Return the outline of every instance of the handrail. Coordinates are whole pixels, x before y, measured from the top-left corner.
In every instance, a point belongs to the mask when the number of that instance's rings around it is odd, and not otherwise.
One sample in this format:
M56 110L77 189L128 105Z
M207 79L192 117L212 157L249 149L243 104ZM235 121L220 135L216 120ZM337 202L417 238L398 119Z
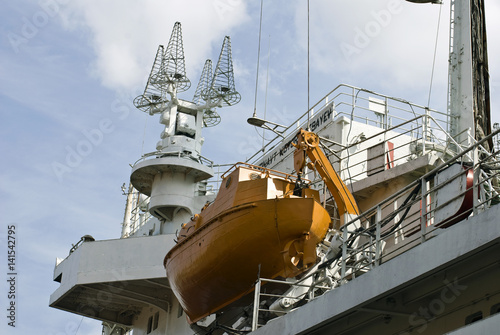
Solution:
M197 156L200 158L196 159L195 159L191 156L181 151L175 151L166 153L161 151L156 151L144 154L137 160L132 164L129 165L133 168L134 167L140 162L148 160L150 157L155 156L153 159L167 157L171 157L173 156L185 158L193 160L210 167L214 167L214 162L205 157L201 155Z
M239 167L241 166L267 174L286 179L293 181L297 180L297 176L292 175L287 173L259 166L244 162L238 162L234 164L233 164L228 170L221 175L221 179L224 179L229 174Z
M439 166L428 172L418 179L414 181L402 189L388 197L382 202L388 202L393 200L399 197L406 192L414 187L423 180L435 175L439 171L446 167L447 167L456 162L463 156L469 152L477 148L481 144L487 141L491 138L500 134L500 129L499 129L477 142L460 153L457 154ZM346 223L345 227L356 222L358 218L355 218ZM366 212L374 211L380 205L376 205L365 211Z
M410 106L414 115L416 115L412 108L417 108L441 115L445 116L445 114L433 109L430 109L424 106L412 103L406 100L378 93L374 91L361 88L346 84L340 84L328 93L304 113L292 122L288 123L291 124L283 130L283 137L286 138L291 135L291 131L304 126L307 115L313 111L317 107L321 105L321 109L327 106L343 95L354 98L349 107L354 108L362 108L361 106L355 105L357 99L363 99L357 96L362 92L375 95L379 97ZM269 140L262 148L247 159L246 162L253 162L261 152L268 151L273 149L272 145L277 144L282 137L280 136L276 136ZM344 92L337 92L336 91L344 88L354 91L350 95ZM336 92L337 93L334 97L330 97ZM355 90L357 93L353 94ZM391 105L387 105L389 108ZM409 110L404 112L410 112ZM439 122L445 122L444 120ZM363 100L369 101L368 99ZM324 105L320 104L324 103Z
M397 256L409 249L424 243L437 232L440 223L448 223L452 219L457 221L457 217L447 218L440 222L435 221L436 213L455 201L470 194L474 195L473 207L467 215L476 215L492 206L500 203L500 189L495 185L500 179L500 151L486 153L482 147L483 143L500 134L500 128L479 141L461 151L397 192L348 222L340 228L340 233L343 237L340 254L330 263L321 263L299 280L286 282L259 278L257 283L268 282L279 282L293 288L281 295L275 295L268 298L287 299L298 301L310 301L317 297L316 293L321 294L342 285L371 270L387 260ZM451 184L459 177L461 181L469 172L473 170L473 183L450 197L442 198L438 205L431 196ZM456 163L464 164L468 168L461 171L456 171L443 180L434 179L437 174ZM328 270L331 277L313 282L307 291L295 291L308 278L322 278ZM270 312L254 304L254 315L253 330L260 326L255 320L260 312ZM405 243L398 244L397 237L406 231ZM402 203L394 209L394 200L404 198L410 199ZM467 217L458 213L458 220L463 220ZM389 248L385 247L387 240L393 240ZM286 314L289 310L283 310L277 315ZM257 291L257 284L255 294L268 295ZM323 287L326 282L328 287ZM298 296L292 295L298 292ZM407 197L413 194L412 198Z

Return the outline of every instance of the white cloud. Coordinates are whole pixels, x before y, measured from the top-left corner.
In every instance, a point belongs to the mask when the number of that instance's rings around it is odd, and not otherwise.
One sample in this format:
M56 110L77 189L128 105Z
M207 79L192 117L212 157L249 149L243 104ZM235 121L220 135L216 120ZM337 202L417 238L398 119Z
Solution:
M431 106L444 110L446 106L450 9L448 0L443 5L415 4L400 0L370 0L340 1L319 0L310 2L310 33L311 71L315 77L329 75L335 84L343 82L402 97L418 103L426 104L430 83L440 6L441 16ZM488 34L489 38L490 69L493 85L499 76L492 71L500 68L498 57L493 56L500 54L500 45L496 43L495 32L500 31L500 24L494 19L500 11L500 3L486 0ZM307 45L306 24L306 6L303 2L295 5L295 23L298 42L305 51ZM492 105L496 104L492 96Z
M182 1L170 1L149 0L139 1L103 0L82 0L69 3L64 19L67 28L88 29L90 44L95 52L96 58L92 65L92 73L101 80L104 86L116 90L135 89L144 83L151 67L158 44L167 45L174 23L179 20L182 24L187 73L194 86L197 81L194 70L202 69L204 59L214 57L211 53L213 45L219 49L224 35L228 35L232 28L245 22L247 18L245 2L237 0L222 0L206 1L202 0Z
M398 84L413 85L418 84L427 86L429 82L439 10L438 6L420 6L397 0L376 1L366 0L347 2L319 0L311 4L311 63L313 67L333 74L347 76L372 75ZM442 12L439 50L447 51L448 8L444 8ZM296 9L299 25L298 31L304 31L302 22L304 14L302 10ZM303 32L299 34L303 46L305 37ZM440 60L446 62L446 56L441 53Z

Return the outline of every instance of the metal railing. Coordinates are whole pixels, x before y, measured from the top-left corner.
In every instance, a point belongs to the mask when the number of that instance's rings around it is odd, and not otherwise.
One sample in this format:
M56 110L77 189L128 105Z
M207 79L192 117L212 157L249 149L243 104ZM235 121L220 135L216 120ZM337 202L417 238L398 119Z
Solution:
M440 154L441 159L445 159L454 155L456 151L462 149L461 145L447 134L448 122L446 114L403 100L349 85L341 84L326 95L308 111L295 120L282 132L285 138L294 136L299 127L304 127L307 123L308 117L313 117L333 104L335 111L335 118L345 116L352 120L378 127L381 132L364 138L356 138L350 139L350 145L342 145L324 140L326 153L335 168L343 180L348 184L358 181L375 172L364 166L369 161L384 160L386 157L376 156L368 157L368 149L378 143L382 137L384 142L391 142L395 145L386 153L393 158L388 163L393 167L405 163L417 157L422 156L432 151ZM216 165L201 155L198 162L213 168L214 172L214 177L207 181L206 194L216 194L221 184L223 174L230 168L231 164ZM264 151L260 150L246 161L254 164L259 163L266 154L262 152L269 152L282 143L282 138L277 136L264 145ZM132 213L132 231L134 232L151 217L149 213L141 214L137 206ZM157 151L143 155L133 166L141 162L164 154ZM184 157L185 153L179 152L175 156ZM322 188L320 181L312 184ZM292 155L293 150L288 150L287 155Z
M268 141L262 148L249 158L247 162L257 165L264 157L266 153L272 150L282 143L283 138L288 139L295 135L298 128L306 128L309 119L313 117L333 104L336 118L344 116L351 120L378 127L384 130L398 127L403 123L407 124L409 133L414 132L416 137L423 137L417 133L424 130L436 138L446 138L445 134L449 128L447 114L398 98L392 97L369 90L345 84L341 84L327 94L313 106L282 131L282 136L276 136ZM431 116L434 123L424 128L419 117L424 115ZM410 124L407 120L413 120Z
M324 149L331 162L345 182L349 184L376 173L378 169L387 167L392 168L432 152L438 154L441 158L452 157L455 153L454 148L461 147L454 139L450 137L435 119L428 115L422 115L414 118L370 136L354 141L348 146L343 146L324 140ZM417 123L431 125L440 132L440 137L436 136L436 132L430 132L428 126L426 130L406 126ZM385 148L375 155L370 155L368 150L378 145L385 145L391 142L392 148ZM369 164L378 160L382 160L382 164ZM469 160L473 159L469 156Z
M389 151L398 159L392 161L393 166L403 163L417 156L424 155L430 151L439 151L449 156L461 149L461 145L447 134L448 122L446 114L407 101L349 85L341 84L326 95L308 111L292 122L283 131L282 136L276 136L268 141L260 150L245 161L260 166L267 154L272 154L274 149L290 141L296 134L298 127L306 128L308 116L312 118L333 105L335 110L333 118L338 119L342 117L376 127L380 130L377 134L360 139L356 137L349 139L350 144L342 145L323 138L325 152L334 166L346 183L364 178L368 171L351 172L366 162L367 148L380 142L381 136L385 142L394 141L395 147ZM211 190L216 193L219 187L222 168L230 168L229 164L224 165L212 165L216 172L214 178L210 179ZM288 150L282 160L293 154L293 150ZM361 146L361 150L356 150L354 154L349 153L357 146ZM323 128L318 133L321 137Z
M341 250L334 259L319 265L300 280L286 281L259 278L256 283L253 309L252 330L256 329L270 319L278 316L270 316L271 310L262 306L262 300L271 299L296 299L304 303L312 300L327 291L340 286L368 272L372 269L446 231L445 229L471 216L477 215L500 202L500 151L488 152L484 150L483 144L491 138L500 134L498 130L459 153L450 157L437 167L429 171L400 190L345 224L341 227L339 232L342 237ZM322 280L314 280L307 290L296 296L287 295L287 293L270 295L261 290L261 285L266 282L279 283L294 288L304 285L308 278L318 278ZM460 208L455 214L449 215L450 208ZM289 311L285 310L277 314L285 314Z
M227 171L234 165L232 164L215 164L211 167L213 168L214 176L207 181L207 191L212 193L215 194L217 193L220 187L222 180L222 175Z
M134 188L132 191L132 195L133 207L130 214L130 229L129 236L134 235L147 221L153 217L148 211L149 197L141 193Z
M134 204L130 214L130 231L128 236L132 236L149 220L153 217L147 209L149 201L149 197L141 193L134 188L132 191L133 203ZM141 162L164 157L174 157L183 158L195 161L206 166L213 168L215 167L214 162L201 155L194 158L191 154L180 151L166 153L161 151L155 151L149 153L143 154L141 158L135 162L130 166L133 168ZM220 184L219 170L217 170L217 174L215 179L211 179L207 184L206 192L213 193L217 191ZM216 167L220 167L220 165Z
M200 163L207 166L212 167L214 166L214 162L205 157L199 154L195 159L192 154L181 151L175 151L166 153L161 151L155 151L148 153L144 154L136 161L130 166L133 168L139 163L146 160L159 158L166 157L174 157L190 159Z
M500 161L497 153L486 153L482 148L482 144L497 133L493 133L425 174L421 177L343 226L340 229L344 238L342 256L342 267L341 282L347 280L349 276L355 277L358 270L362 272L370 269L433 237L437 232L466 218L470 215L475 215L500 202L499 191L499 179ZM451 216L444 215L457 204L465 204L466 209L459 210ZM356 263L357 268L350 265L352 261ZM456 191L450 192L456 187ZM472 156L472 161L468 160ZM364 261L359 260L364 257Z

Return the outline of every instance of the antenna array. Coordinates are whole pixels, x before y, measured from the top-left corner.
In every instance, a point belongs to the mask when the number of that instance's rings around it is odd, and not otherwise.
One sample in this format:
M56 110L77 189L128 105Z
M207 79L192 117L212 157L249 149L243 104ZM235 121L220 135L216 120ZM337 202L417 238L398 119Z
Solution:
M167 104L177 99L177 93L187 91L192 84L186 75L184 51L183 46L181 24L176 21L166 50L161 44L159 47L143 94L134 99L134 105L139 109L151 115L161 113L167 108ZM221 119L215 110L216 107L232 106L240 102L241 96L235 88L230 36L225 36L217 64L212 75L212 60L206 60L193 100L198 109L203 111L203 125L207 127L214 126L220 123Z

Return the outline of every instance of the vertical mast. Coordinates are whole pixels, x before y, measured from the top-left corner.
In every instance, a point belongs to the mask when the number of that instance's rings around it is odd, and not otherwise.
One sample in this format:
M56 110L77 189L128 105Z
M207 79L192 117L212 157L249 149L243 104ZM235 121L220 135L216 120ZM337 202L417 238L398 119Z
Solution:
M450 39L449 74L448 103L448 112L450 119L450 133L458 143L466 146L472 144L473 139L479 140L491 132L490 117L489 83L484 6L484 0L450 0L451 16Z
M210 162L201 156L201 148L205 140L201 135L203 127L214 126L221 121L214 108L233 105L241 101L241 96L235 89L230 40L229 36L225 37L218 62L212 77L212 61L206 62L193 102L178 98L178 94L190 89L191 83L186 74L181 24L176 22L166 49L160 45L156 54L155 60L143 94L134 99L135 107L151 115L159 115L159 121L164 127L154 153L144 155L140 162L133 166L130 180L133 187L141 193L149 197L149 212L161 221L160 233L174 233L180 223L188 222L195 213L199 212L211 195L207 195L204 189L205 181L214 175ZM129 217L125 217L123 235L128 234L127 222Z
M473 85L474 92L473 107L475 118L475 136L476 140L480 140L491 133L489 74L487 48L487 38L485 16L484 0L471 0L472 42L472 53ZM493 143L491 139L487 143L489 147L487 148L490 152L493 148Z
M471 44L471 29L470 0L450 0L450 17L451 21L450 32L450 38L448 98L448 113L450 120L450 135L459 143L466 146L471 145L471 138L468 136L474 137L472 97L472 72L471 59L472 55Z

